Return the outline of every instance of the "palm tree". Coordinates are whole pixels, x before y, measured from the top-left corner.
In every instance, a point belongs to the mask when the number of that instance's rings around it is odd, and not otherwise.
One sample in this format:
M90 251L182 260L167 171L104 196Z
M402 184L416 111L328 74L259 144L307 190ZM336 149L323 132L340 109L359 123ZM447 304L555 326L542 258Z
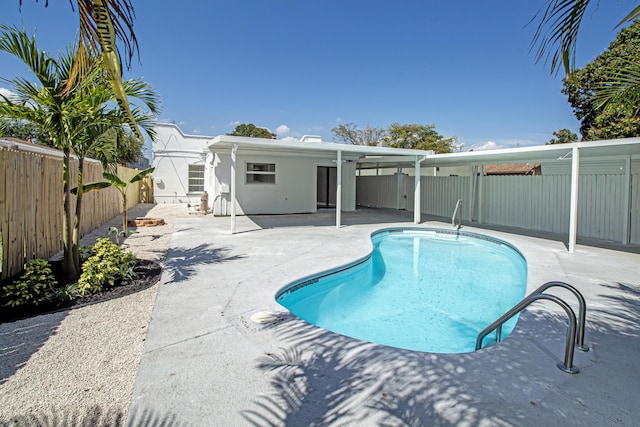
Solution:
M570 79L575 66L576 45L580 26L591 0L548 0L545 6L534 17L532 21L539 21L537 29L531 44L531 50L536 50L536 61L544 60L546 64L550 60L550 68L552 73L556 73L562 65ZM636 60L630 65L610 76L611 80L600 88L598 99L601 106L611 105L620 102L637 103L640 86L640 65ZM636 6L618 23L617 27L633 21L640 17L640 6Z
M68 280L75 280L80 275L80 262L78 247L83 191L85 187L82 176L84 159L88 155L101 153L103 162L108 163L112 157L112 148L100 142L99 136L109 129L121 127L125 120L125 114L115 106L113 93L106 84L106 75L101 63L97 63L85 72L85 77L70 90L65 86L76 62L77 47L61 55L57 60L37 48L35 37L29 37L24 30L0 25L0 50L11 54L24 62L37 79L38 85L23 78L5 79L16 95L10 99L0 95L0 117L26 120L46 130L55 146L63 151L64 206L63 235L64 253L63 268ZM148 84L134 80L123 82L124 93L140 100L142 104L129 110L129 116L143 127L152 138L152 115L160 111L157 97ZM71 154L78 158L78 177L75 210L73 206L71 180Z
M77 54L67 81L65 87L67 91L71 91L86 75L95 62L100 59L109 76L111 89L119 106L123 111L128 124L141 141L143 137L130 110L122 79L122 72L119 58L121 57L116 41L120 40L124 48L124 56L129 67L132 59L138 49L138 43L133 28L135 13L131 0L69 0L71 7L76 3L78 8L80 36L77 49ZM22 5L23 0L19 0L19 5ZM45 0L45 8L49 2Z

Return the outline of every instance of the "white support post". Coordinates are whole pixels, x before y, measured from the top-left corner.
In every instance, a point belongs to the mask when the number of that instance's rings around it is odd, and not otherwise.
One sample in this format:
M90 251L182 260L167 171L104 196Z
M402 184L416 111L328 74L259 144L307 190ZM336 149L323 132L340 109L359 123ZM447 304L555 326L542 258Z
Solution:
M577 237L577 226L578 204L579 180L579 150L578 145L574 142L572 150L572 168L571 181L570 204L570 215L569 234L568 249L569 253L573 253L575 249Z
M483 196L483 185L484 167L484 163L481 163L479 168L478 185L478 194L477 199L478 211L478 215L477 219L479 224L482 224L483 220L483 206L482 202Z
M421 220L421 169L420 164L423 159L416 157L415 163L415 167L414 190L414 224L420 224Z
M234 143L232 147L231 156L231 178L230 176L231 190L230 192L231 196L231 207L230 211L231 215L231 233L234 234L236 233L236 157L238 145L237 143Z
M336 228L341 228L341 217L342 195L342 155L341 151L337 151L337 173L336 206Z
M631 155L628 155L625 160L625 188L623 204L623 225L622 244L629 244L630 240L630 232L631 210L631 189L632 185L631 166Z

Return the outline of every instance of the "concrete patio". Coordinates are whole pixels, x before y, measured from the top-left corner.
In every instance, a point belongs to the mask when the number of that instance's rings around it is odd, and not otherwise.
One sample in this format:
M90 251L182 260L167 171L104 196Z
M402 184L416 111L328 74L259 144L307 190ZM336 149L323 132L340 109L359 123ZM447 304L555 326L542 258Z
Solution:
M128 421L131 426L153 418L197 425L284 425L290 426L367 425L460 425L464 426L525 425L637 425L640 415L640 374L636 366L640 349L640 254L580 245L570 255L562 242L464 226L464 230L479 232L508 241L520 250L528 261L528 292L549 280L565 281L577 287L587 299L587 353L576 351L574 363L582 372L572 376L554 366L563 359L567 317L549 303L536 303L523 313L514 332L498 346L467 354L430 354L396 349L352 339L314 327L292 316L274 300L275 293L289 282L359 259L372 251L370 232L387 226L411 226L412 213L369 209L342 215L343 227L336 229L332 210L311 215L237 217L237 235L229 233L229 218L198 217L177 219L136 380ZM278 314L277 321L266 324L253 323L250 316L262 310ZM421 226L451 227L444 222L426 221ZM575 307L573 297L566 300Z

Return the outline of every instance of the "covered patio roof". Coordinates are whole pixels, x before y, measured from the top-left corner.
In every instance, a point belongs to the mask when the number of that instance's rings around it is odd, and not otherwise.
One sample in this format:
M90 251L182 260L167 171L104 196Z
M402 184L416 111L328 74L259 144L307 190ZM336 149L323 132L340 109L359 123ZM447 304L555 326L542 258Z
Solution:
M463 152L459 153L439 154L429 156L422 165L429 166L461 166L488 163L515 163L551 160L570 159L574 148L578 149L582 158L598 158L620 156L631 156L635 158L640 158L640 138L628 138L612 140L583 142L525 147L517 148Z
M422 157L433 155L434 151L393 148L373 146L351 145L332 142L318 142L312 141L306 142L274 140L260 138L244 137L222 135L214 138L209 142L209 148L213 151L221 149L231 150L235 145L244 152L257 151L268 151L274 153L282 152L287 154L326 153L334 156L338 152L358 157L362 161L398 161L413 162L417 156Z
M336 227L341 227L341 171L343 156L362 165L376 167L381 163L388 167L392 166L415 167L414 202L414 221L417 225L420 221L420 168L440 166L470 166L474 165L549 161L553 160L570 161L572 166L571 173L570 227L568 242L569 252L574 252L577 236L578 191L580 158L586 159L623 158L627 162L626 173L630 174L630 164L632 160L640 159L640 138L632 138L516 148L443 154L435 154L431 151L350 145L325 142L299 142L228 136L219 136L212 139L207 147L213 152L221 149L231 151L232 162L231 209L232 223L231 230L235 233L235 161L238 150L245 152L256 152L285 153L289 155L303 155L307 153L320 153L335 159L338 172L336 218Z
M330 158L335 158L337 170L336 213L336 228L341 227L342 183L342 163L347 160L379 162L389 162L409 164L413 164L416 170L414 197L414 223L420 223L420 163L434 153L431 151L341 144L332 142L318 142L312 141L304 142L273 140L258 138L228 136L224 135L213 138L208 146L211 151L225 150L231 152L231 232L236 233L236 156L239 151L246 153L267 151L271 154L302 155L312 153L325 155Z

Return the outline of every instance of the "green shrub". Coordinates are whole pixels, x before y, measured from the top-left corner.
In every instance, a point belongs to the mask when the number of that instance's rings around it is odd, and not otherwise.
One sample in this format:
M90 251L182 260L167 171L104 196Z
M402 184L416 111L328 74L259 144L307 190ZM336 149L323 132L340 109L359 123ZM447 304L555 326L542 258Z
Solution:
M82 295L92 294L100 292L106 287L113 287L119 279L125 280L134 277L135 257L132 253L126 252L119 246L110 241L108 238L98 239L91 250L91 254L82 266L82 273L78 281L78 292Z
M2 289L3 297L6 306L14 307L28 305L36 306L44 302L49 300L50 293L56 286L57 282L52 272L50 264L46 260L40 259L34 259L28 263L22 276L15 282L4 285Z

